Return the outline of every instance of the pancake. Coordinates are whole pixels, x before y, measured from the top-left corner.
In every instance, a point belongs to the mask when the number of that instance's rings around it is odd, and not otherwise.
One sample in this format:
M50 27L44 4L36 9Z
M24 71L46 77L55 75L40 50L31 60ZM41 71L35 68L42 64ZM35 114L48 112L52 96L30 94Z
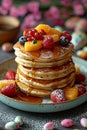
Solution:
M67 42L69 43L65 45L61 45L60 41L61 33L56 31L55 30L51 28L53 32L51 32L50 36L55 37L55 32L59 36L52 40L54 40L54 44L53 48L49 49L45 48L42 46L43 40L41 42L41 38L40 40L36 40L36 42L37 43L32 43L35 41L28 41L23 44L25 45L21 45L20 42L20 41L15 44L14 47L16 57L15 60L17 63L18 64L16 78L16 82L20 90L25 93L31 95L44 98L46 97L50 97L51 92L56 89L61 88L61 89L67 87L67 86L70 87L74 86L75 78L75 67L72 58L72 56L74 52L74 47L72 43L71 42ZM36 44L39 44L41 48L40 48L36 50L35 49L35 46L39 47ZM43 37L49 36L49 34L47 34ZM34 44L36 45L34 46ZM44 28L43 29L44 31ZM49 32L50 34L50 31ZM29 47L31 48L28 48Z

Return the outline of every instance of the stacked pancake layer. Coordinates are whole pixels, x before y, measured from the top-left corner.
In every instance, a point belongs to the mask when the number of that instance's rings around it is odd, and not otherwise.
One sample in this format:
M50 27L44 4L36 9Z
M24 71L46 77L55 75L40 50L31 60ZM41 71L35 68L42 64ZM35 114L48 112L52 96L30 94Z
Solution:
M51 92L55 89L60 88L66 87L67 86L71 87L74 85L75 77L75 71L74 64L72 60L73 50L73 46L70 42L66 47L64 47L58 44L51 50L42 49L37 51L31 52L25 52L24 48L20 43L16 43L14 46L16 56L15 61L17 62L18 66L17 70L17 74L16 79L18 87L19 85L20 90L27 94L40 97L49 97Z

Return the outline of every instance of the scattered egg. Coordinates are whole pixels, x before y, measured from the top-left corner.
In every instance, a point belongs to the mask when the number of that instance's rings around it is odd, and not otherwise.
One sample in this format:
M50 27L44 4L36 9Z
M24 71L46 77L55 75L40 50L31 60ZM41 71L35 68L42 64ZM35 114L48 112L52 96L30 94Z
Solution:
M15 120L13 120L21 126L22 124L23 126L23 117L21 116L16 116Z
M80 123L82 127L87 128L87 118L81 118Z
M74 121L71 119L65 119L61 121L61 125L64 127L70 127L74 125Z
M3 43L2 48L3 51L6 52L11 52L13 49L13 47L12 43L6 42L8 43Z
M44 130L52 130L56 128L56 126L54 122L49 122L44 125Z
M16 122L12 121L5 124L5 129L8 130L14 130L19 128L19 126Z

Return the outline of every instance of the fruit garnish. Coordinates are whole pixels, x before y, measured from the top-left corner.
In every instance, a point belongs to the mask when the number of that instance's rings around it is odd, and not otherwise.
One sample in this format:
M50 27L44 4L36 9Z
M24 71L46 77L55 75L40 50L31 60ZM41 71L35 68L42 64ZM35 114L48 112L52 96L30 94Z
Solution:
M10 84L15 84L15 80L0 80L0 90L4 87Z
M78 96L79 91L78 93L78 87L73 87L71 88L67 88L64 90L65 94L65 98L68 100L72 100L77 98Z
M27 40L28 39L24 36L22 36L19 38L19 42L21 45L25 45L24 44Z
M74 82L79 83L84 82L86 78L84 74L82 73L76 73L76 81Z
M34 43L34 41L26 42L25 43L24 47L25 51L36 51L42 48L42 40L38 40L38 41Z
M84 94L85 92L86 94L86 87L84 85L80 84L76 85L77 88L78 86L78 95L80 96Z
M60 39L60 43L63 47L64 46L68 45L69 42L68 41L64 36L61 36Z
M64 91L61 89L57 89L55 90L51 93L50 97L53 102L58 103L62 102L66 100L65 97Z
M10 70L6 72L5 77L7 80L15 80L16 72L14 70Z
M16 96L17 94L17 86L13 84L10 84L6 86L1 89L1 93L7 96L12 97Z
M61 32L53 28L48 25L44 24L40 24L35 28L38 32L39 31L43 29L46 33L47 35L58 34L60 37L61 33Z
M27 36L29 31L29 29L25 29L23 33L23 36Z
M65 31L61 33L63 34L60 36L64 36L68 41L69 43L71 41L72 37L69 32Z
M46 36L48 37L45 37L42 43L43 48L48 49L52 49L54 46L54 42L52 37L50 36Z

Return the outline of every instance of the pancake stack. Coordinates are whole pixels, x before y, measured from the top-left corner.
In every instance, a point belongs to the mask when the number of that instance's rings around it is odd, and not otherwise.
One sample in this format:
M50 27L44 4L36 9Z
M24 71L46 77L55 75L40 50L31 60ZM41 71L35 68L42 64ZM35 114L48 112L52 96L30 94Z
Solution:
M21 91L29 95L46 98L47 97L49 97L52 91L58 88L71 87L74 85L75 79L75 69L74 64L72 60L72 56L74 51L73 44L72 44L69 42L66 46L62 46L59 41L62 33L58 32L58 43L56 40L55 46L51 49L47 49L42 47L41 49L34 51L26 51L24 46L19 43L21 42L17 42L14 46L15 54L16 56L15 61L16 61L18 65L17 70L16 80L17 84Z

